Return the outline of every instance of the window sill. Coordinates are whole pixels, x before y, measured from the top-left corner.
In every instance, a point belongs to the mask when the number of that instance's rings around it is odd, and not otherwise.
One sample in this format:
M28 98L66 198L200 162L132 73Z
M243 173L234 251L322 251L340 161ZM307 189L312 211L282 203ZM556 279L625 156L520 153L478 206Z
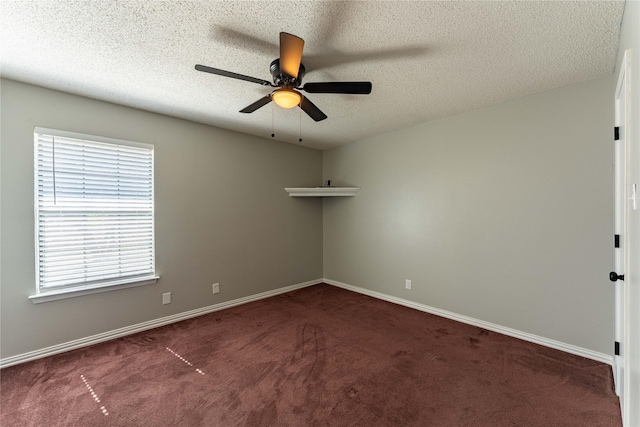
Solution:
M148 276L131 279L116 281L97 285L81 287L76 287L72 289L61 289L48 291L27 297L35 304L92 294L112 291L157 283L159 276L153 276Z

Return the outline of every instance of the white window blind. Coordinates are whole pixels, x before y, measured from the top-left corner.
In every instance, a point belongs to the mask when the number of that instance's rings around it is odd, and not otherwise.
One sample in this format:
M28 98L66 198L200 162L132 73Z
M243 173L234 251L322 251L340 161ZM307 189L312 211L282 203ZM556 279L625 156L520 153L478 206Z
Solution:
M35 135L35 190L37 291L41 293L58 289L100 287L153 276L155 272L154 243L153 146L149 145L36 128Z

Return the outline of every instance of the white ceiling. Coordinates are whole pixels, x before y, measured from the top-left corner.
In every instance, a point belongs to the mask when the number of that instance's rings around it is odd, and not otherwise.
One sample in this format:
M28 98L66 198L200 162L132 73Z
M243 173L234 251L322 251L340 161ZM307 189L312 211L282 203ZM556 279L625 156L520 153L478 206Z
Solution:
M624 1L510 1L506 2L436 1L403 2L265 1L165 1L143 0L82 1L62 0L18 1L0 0L0 73L3 77L269 138L273 130L278 140L297 144L300 132L305 146L325 149L413 125L611 73L614 68ZM305 82L370 80L374 86L371 95L311 94L307 95L329 118L316 123L298 109L285 110L270 104L249 115L238 111L270 92L270 87L195 71L197 63L271 81L268 64L279 55L278 36L281 30L304 38Z

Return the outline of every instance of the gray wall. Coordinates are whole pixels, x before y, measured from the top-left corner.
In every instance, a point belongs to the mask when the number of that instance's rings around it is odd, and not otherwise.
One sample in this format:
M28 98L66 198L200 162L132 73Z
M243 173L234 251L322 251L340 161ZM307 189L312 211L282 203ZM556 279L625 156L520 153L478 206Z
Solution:
M613 289L606 277L613 263L613 156L612 133L613 116L612 75L553 90L379 136L324 152L323 177L338 185L361 186L356 198L324 200L324 277L611 355L613 336ZM405 279L412 279L413 290L405 290Z
M613 78L608 76L347 145L324 153L14 82L2 79L0 169L1 358L7 357L134 324L324 276L333 279L608 354L611 354L613 307L612 289L605 277L611 266L613 162L611 139ZM158 284L34 305L26 298L35 292L33 210L33 126L40 126L156 144L156 244ZM316 186L322 177L337 184L363 187L355 198L291 199L282 189L287 186ZM172 292L173 304L161 306L161 293ZM220 281L222 292L214 297L209 285ZM404 290L404 279L413 279L413 290Z
M290 186L315 186L321 182L322 152L237 133L6 80L1 80L1 263L1 357L5 358L126 326L322 277L322 203L320 199L302 200L289 198L284 188ZM161 278L157 284L34 305L27 297L35 292L33 177L33 132L35 126L45 127L155 144L156 255L157 271ZM160 301L162 292L172 292L173 304L163 306ZM221 294L212 295L211 283L221 284Z

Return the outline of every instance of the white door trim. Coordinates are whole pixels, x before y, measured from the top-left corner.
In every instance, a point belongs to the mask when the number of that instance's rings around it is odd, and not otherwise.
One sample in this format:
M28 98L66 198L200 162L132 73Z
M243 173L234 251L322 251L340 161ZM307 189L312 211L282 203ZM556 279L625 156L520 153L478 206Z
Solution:
M629 149L626 138L626 127L624 122L626 91L626 82L625 77L626 65L625 54L619 74L615 94L615 125L618 130L618 137L615 143L615 208L614 233L619 236L619 247L614 248L614 271L619 274L625 274L628 254L627 237L627 215L628 201L626 197L627 181L627 159L629 155ZM621 408L624 404L624 318L624 281L619 281L614 283L615 303L615 321L614 338L619 354L613 356L613 371L616 395L620 396Z

